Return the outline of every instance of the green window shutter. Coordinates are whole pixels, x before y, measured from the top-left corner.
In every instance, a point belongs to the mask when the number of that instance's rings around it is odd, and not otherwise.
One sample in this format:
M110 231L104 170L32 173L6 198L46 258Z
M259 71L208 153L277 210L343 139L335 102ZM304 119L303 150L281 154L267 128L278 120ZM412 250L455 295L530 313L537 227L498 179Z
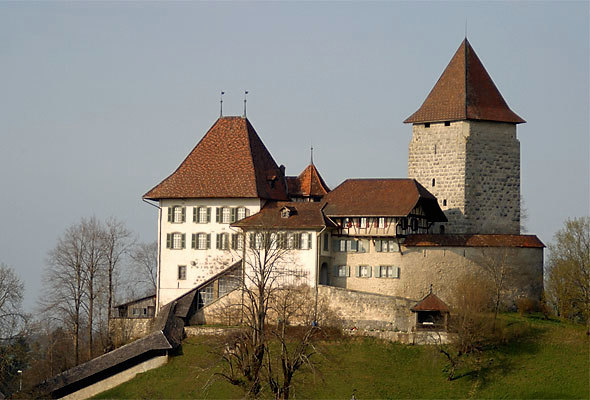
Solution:
M371 266L369 266L367 267L368 271L368 277L371 277L372 275L372 270Z
M231 220L230 218L231 223L237 222L236 221L237 209L233 207L230 209L231 215Z
M221 208L220 207L216 207L216 222L219 223L220 223L221 212Z
M211 248L211 234L207 234L207 241L206 248L209 249Z
M339 275L339 267L340 266L337 265L333 266L333 275L334 277L338 277Z
M181 236L181 248L184 249L185 247L185 242L186 234L183 233Z
M236 248L237 250L237 234L232 234L231 237L231 249L235 250Z
M382 252L382 241L379 239L378 238L375 242L375 246L376 252Z
M255 234L253 233L252 232L249 236L249 247L253 249L255 248Z
M350 277L351 275L351 266L346 266L346 269L347 277Z
M355 273L356 277L360 277L360 266L358 265L356 266L355 267Z
M181 218L182 222L185 222L186 220L186 207L182 207L181 210Z
M210 223L211 221L211 208L209 207L207 207L207 221L205 222Z
M168 222L172 222L173 218L173 207L168 207Z
M381 267L377 265L373 266L374 271L374 275L376 278L380 278L381 277L380 270Z
M221 243L220 236L221 234L216 234L216 249L220 249L220 245Z
M170 249L172 246L172 239L171 237L172 235L168 233L167 235L166 233L166 248Z
M197 221L198 215L198 209L197 207L193 207L193 222L195 223L199 221Z
M394 267L395 274L395 278L400 278L400 274L401 268L399 267Z
M311 234L312 233L308 234L308 249L312 249L313 248L312 243L312 239L313 235Z
M191 247L192 249L196 249L197 247L197 234L193 233L191 236Z

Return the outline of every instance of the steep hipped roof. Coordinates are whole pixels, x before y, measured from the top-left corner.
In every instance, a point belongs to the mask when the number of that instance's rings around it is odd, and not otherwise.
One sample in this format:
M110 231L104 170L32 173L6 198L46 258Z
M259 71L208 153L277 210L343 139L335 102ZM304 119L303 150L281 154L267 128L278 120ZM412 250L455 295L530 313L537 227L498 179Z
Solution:
M148 199L183 198L258 198L280 200L287 200L284 176L248 120L242 117L223 117L218 119L206 134L176 170L172 174L142 197Z
M321 197L328 193L330 190L313 163L310 163L297 177L287 176L288 193L290 196L303 197Z
M414 179L348 179L325 196L322 201L327 204L323 212L329 217L379 216L393 217L409 215L416 206L421 205L425 210L429 219L433 221L446 222L446 218L439 206L436 198Z
M537 248L544 248L545 246L536 235L488 234L457 235L449 234L439 235L429 234L418 234L414 235L409 235L403 244L407 247L514 247Z
M431 311L450 312L449 307L439 298L434 294L430 293L413 307L412 306L411 311Z
M486 120L512 123L516 124L526 122L510 109L466 38L460 46L437 82L420 108L403 122L408 123L417 123L462 120Z
M322 210L323 204L318 202L268 202L259 212L251 216L241 220L231 225L233 227L239 227L247 230L250 229L320 229L326 226L335 226L323 213ZM290 210L291 216L284 218L281 216L281 212L286 206Z

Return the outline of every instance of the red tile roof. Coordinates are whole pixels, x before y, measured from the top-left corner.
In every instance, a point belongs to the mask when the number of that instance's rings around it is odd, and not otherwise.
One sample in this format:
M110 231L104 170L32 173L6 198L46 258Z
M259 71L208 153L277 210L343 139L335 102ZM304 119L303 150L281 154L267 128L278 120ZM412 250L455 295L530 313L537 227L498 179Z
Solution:
M405 240L404 245L408 247L515 247L538 248L544 248L545 246L536 235L531 235L488 234L459 235L443 234L438 235L428 234L420 234L416 235L409 235Z
M403 122L408 123L417 123L462 120L484 120L506 122L516 124L526 122L510 109L466 38L460 46L437 82L420 108Z
M332 217L379 216L393 217L406 216L419 204L423 206L430 220L443 222L447 221L434 196L414 179L348 179L325 196L322 201L327 204L324 211L327 216Z
M247 229L320 229L326 226L332 227L334 224L329 219L325 217L322 211L323 204L317 202L267 202L263 208L258 213L232 224L231 226ZM291 215L287 218L281 217L281 210L287 206L291 211Z
M430 293L413 307L412 306L411 311L431 311L450 312L449 307L441 300L437 296L432 293Z
M173 173L143 196L147 199L184 198L258 198L278 200L287 200L284 176L248 120L242 117L223 117L218 119L187 157Z
M292 197L321 197L328 193L330 190L313 163L310 163L297 177L287 176L288 194Z

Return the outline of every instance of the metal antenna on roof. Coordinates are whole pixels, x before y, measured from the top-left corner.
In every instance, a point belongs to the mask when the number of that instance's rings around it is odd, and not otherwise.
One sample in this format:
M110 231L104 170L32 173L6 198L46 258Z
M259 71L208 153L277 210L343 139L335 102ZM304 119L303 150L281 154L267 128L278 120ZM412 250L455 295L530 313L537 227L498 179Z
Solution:
M220 93L220 118L223 117L223 96L225 93L226 92L222 91Z
M243 117L246 118L246 110L247 98L247 94L250 93L246 90L245 92L244 90L244 110Z

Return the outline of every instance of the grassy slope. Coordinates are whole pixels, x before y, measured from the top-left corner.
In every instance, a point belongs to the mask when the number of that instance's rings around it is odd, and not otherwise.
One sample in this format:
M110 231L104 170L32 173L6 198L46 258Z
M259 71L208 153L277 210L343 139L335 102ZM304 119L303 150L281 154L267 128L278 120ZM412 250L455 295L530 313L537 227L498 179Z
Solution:
M583 328L554 321L546 321L509 315L504 317L518 324L531 324L533 337L493 350L494 361L490 368L476 376L470 375L448 382L442 372L444 359L429 346L408 346L361 338L328 343L321 346L322 354L315 357L318 364L317 373L306 372L297 376L292 398L350 398L354 391L358 399L377 398L590 398L590 358L589 343ZM183 343L181 355L175 357L165 366L140 375L131 381L98 396L100 398L241 398L243 393L214 374L220 366L206 339L191 338Z

